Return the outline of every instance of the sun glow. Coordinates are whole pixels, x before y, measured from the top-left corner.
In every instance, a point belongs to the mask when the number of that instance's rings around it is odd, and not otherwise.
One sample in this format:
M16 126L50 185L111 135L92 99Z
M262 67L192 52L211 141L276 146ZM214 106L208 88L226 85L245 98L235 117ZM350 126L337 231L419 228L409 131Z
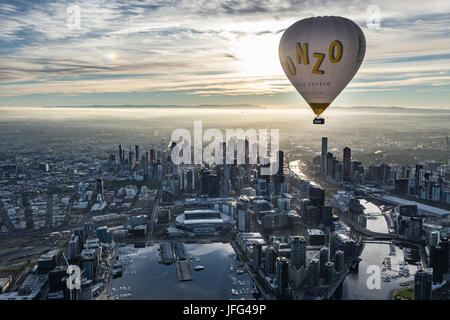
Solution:
M119 55L115 52L109 52L104 55L105 59L109 61L113 61L117 60L118 56Z
M264 35L248 37L239 41L236 55L239 60L241 65L240 68L245 76L265 76L282 75L282 69L279 62L278 53L278 46L280 35Z

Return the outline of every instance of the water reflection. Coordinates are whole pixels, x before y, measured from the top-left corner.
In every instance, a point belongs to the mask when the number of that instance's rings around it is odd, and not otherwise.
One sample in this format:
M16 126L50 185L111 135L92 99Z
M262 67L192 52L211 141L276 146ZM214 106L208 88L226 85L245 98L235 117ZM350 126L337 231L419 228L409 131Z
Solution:
M234 271L230 270L230 266L239 264L232 248L229 244L220 243L204 244L185 244L186 257L194 257L190 263L194 281L179 282L175 264L167 265L158 263L159 257L159 243L154 243L153 246L138 249L134 252L126 254L128 260L132 259L133 263L126 265L123 277L114 280L111 295L115 295L122 299L167 299L171 300L204 299L218 299L222 300L235 299L254 299L254 286L251 277L246 273L238 274ZM195 272L193 268L197 265L203 265L205 269Z
M349 300L390 300L392 295L392 291L399 289L413 281L413 276L417 269L415 264L418 260L417 250L384 243L365 243L360 262L358 273L350 273L347 277L343 285L343 292L342 299ZM360 200L360 202L365 208L365 213L368 217L367 222L367 229L378 232L388 233L388 228L387 223L380 209L374 204L365 200ZM382 279L380 289L369 289L367 282L372 274L367 273L368 267L373 265L378 266L381 271L381 275Z

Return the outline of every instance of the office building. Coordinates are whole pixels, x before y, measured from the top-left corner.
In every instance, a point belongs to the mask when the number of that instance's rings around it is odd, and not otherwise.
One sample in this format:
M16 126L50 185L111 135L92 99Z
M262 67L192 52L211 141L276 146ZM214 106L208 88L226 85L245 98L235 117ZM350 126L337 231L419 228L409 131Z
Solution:
M442 260L443 258L443 272L445 273L449 272L449 253L450 255L449 248L449 241L447 237L442 237L442 238L439 243L439 246L441 246L443 251Z
M432 298L432 283L433 273L432 269L427 269L423 270L418 270L415 275L414 278L414 300L431 300Z
M286 198L281 198L277 200L278 204L278 210L281 211L288 211L290 210L290 206L291 204L290 199Z
M324 189L317 187L310 187L309 192L309 199L311 200L312 204L320 208L320 207L324 206L325 202L325 193Z
M288 294L289 286L288 288L289 280L289 267L288 260L284 257L278 257L276 261L277 261L276 266L276 276L278 288L278 294L283 296Z
M351 181L351 149L347 147L346 146L343 150L343 180L346 181Z
M444 250L440 245L431 248L430 255L430 267L432 268L433 272L433 282L437 284L442 282L445 269L448 269L448 261L445 261ZM444 265L446 264L447 266Z
M325 285L331 285L333 282L334 267L334 263L330 261L327 261L324 265L323 269L323 273L321 270L321 272L323 275Z
M319 283L319 263L318 259L313 258L311 261L308 268L308 278L310 287L313 288L317 287Z
M112 234L109 230L107 226L103 226L96 229L96 236L100 241L102 243L108 243L112 241Z
M64 277L65 279L67 267L65 266L56 266L54 270L50 271L48 277L49 288L49 292L54 292L63 291L63 290L66 285L67 284L63 281Z
M308 245L313 246L320 246L324 245L325 241L325 235L321 229L307 229L308 237Z
M331 254L335 254L339 250L344 252L344 254L345 260L350 259L348 260L352 260L357 257L358 253L355 241L350 237L348 233L340 232L334 232L332 235L330 252Z
M94 223L89 221L86 221L84 227L85 225L85 233L86 239L89 239L93 237L94 235Z
M325 264L329 261L329 251L327 247L323 247L320 249L319 256L319 273L322 278L325 276L325 267L324 269Z
M335 267L337 272L341 272L344 271L345 267L345 256L343 251L341 250L337 250L335 253Z
M262 244L259 242L255 242L253 245L252 260L252 264L253 268L257 271L261 265L262 261Z
M74 261L78 259L80 251L80 241L79 236L74 235L72 238L69 242L68 249L68 258L70 261Z
M327 145L328 141L327 137L322 137L321 156L321 168L322 176L326 176L327 174Z
M237 224L238 222L237 228L239 232L249 232L250 230L250 213L246 210L238 210L238 215Z
M122 145L119 145L119 156L120 166L123 167L124 163L124 155L122 147Z
M91 280L95 278L96 274L96 253L95 249L86 249L81 252L81 270L83 273L83 277L84 277Z
M92 287L93 283L92 280L89 280L85 278L84 277L81 281L80 288L77 298L77 300L93 300L93 296Z
M300 236L292 236L291 238L290 236L291 256L291 261L292 267L297 268L299 268L306 265L306 241L304 237Z
M400 205L399 208L399 212L401 216L409 217L413 217L417 216L417 205Z
M135 157L136 161L139 161L140 157L139 159L139 146L137 145L135 145Z
M104 187L103 180L102 178L98 178L97 180L96 178L96 187L97 195L101 195L101 199L103 202L104 198Z
M326 226L331 226L333 223L333 210L331 206L324 206L322 207L321 208L321 223L325 225Z
M275 274L276 270L276 258L277 258L275 249L271 246L270 246L266 248L265 252L264 263L264 267L265 273L269 275L274 274Z
M423 165L416 164L415 174L415 178L414 185L415 193L417 193L419 192L422 185L423 171Z

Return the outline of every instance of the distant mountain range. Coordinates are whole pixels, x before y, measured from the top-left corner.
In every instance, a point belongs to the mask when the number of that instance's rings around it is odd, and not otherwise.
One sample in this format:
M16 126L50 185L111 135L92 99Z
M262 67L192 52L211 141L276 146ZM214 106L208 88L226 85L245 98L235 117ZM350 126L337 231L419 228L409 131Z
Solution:
M140 109L138 108L147 109L155 108L166 109L190 109L194 108L201 109L259 109L286 109L309 108L305 105L293 106L286 106L278 107L264 106L252 104L203 104L201 105L100 105L78 106L42 106L42 108L81 108L85 109L104 108L116 108L120 109L127 108ZM427 108L415 107L402 107L392 106L388 107L368 106L352 106L348 107L340 106L331 106L335 110L353 110L378 111L383 110L383 112L406 112L404 111L413 112L445 112L450 111L450 107L431 107Z
M236 104L222 105L204 104L202 105L100 105L78 106L43 106L43 108L160 108L164 109L169 108L202 108L206 109L217 108L225 108L248 109L267 109L268 107L258 105L248 104Z

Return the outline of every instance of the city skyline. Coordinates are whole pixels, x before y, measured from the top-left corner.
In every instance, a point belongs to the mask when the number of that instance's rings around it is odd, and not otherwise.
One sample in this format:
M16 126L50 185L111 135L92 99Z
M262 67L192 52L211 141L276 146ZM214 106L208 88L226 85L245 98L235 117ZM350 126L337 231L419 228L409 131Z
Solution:
M400 2L352 0L111 0L2 1L0 9L0 301L45 300L111 300L153 300L146 310L186 316L224 317L250 315L274 318L287 312L285 300L296 310L318 300L450 300L450 102L450 1L442 0Z

